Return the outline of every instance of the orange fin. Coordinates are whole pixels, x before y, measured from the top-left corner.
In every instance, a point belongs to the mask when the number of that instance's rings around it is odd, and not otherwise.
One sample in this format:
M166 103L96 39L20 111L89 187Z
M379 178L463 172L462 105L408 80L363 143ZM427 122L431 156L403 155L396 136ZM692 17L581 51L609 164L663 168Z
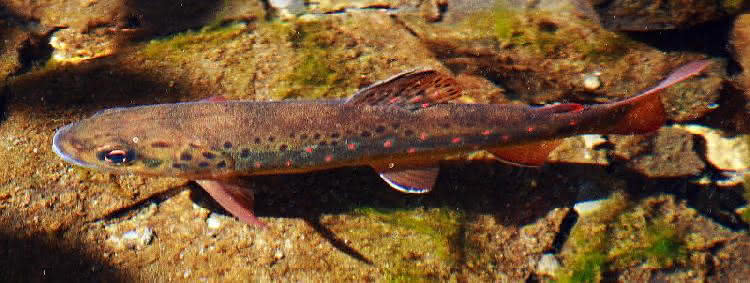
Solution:
M245 223L253 226L266 227L266 224L256 218L252 210L253 209L254 201L253 190L215 180L197 180L196 182L215 200L225 209L230 213Z
M394 76L390 78L367 87L360 90L347 100L347 103L375 105L391 105L414 109L424 108L434 104L447 103L461 96L461 88L452 76L433 70L418 70L405 72Z
M707 68L712 62L708 60L702 60L689 63L675 70L665 79L655 86L634 97L612 104L612 107L626 111L625 116L616 124L606 132L610 134L636 134L652 132L660 128L666 122L666 113L660 97L658 93L664 89L698 74Z
M434 187L439 171L439 167L434 167L419 168L407 169L398 169L386 171L380 171L380 177L390 185L394 189L404 193L421 194L430 192Z
M546 161L550 152L554 150L562 141L560 140L551 140L549 141L544 141L511 146L507 146L488 150L492 154L501 161L515 165L534 167L542 166Z

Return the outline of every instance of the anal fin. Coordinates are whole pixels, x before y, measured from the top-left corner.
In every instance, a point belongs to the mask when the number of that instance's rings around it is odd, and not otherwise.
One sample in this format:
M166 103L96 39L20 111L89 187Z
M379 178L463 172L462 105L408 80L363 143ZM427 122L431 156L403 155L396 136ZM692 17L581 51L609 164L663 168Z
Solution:
M390 169L383 171L378 169L380 177L394 189L404 193L421 194L430 192L434 187L439 171L438 163L433 167L426 167L402 169Z
M548 141L544 141L511 146L506 146L487 150L491 153L499 160L516 165L535 167L544 165L549 155L562 141L560 140L550 140Z
M226 210L234 216L238 218L243 222L249 225L254 226L264 227L267 225L256 218L253 212L254 199L252 190L239 186L215 180L196 180L197 183L218 203Z

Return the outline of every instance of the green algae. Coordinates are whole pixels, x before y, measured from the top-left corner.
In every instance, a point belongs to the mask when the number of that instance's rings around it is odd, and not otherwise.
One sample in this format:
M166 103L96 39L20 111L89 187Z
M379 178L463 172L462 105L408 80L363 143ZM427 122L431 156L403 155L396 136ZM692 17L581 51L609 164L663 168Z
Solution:
M437 208L425 209L421 208L407 209L391 209L364 207L354 209L353 215L368 218L368 222L385 224L383 233L393 233L404 238L396 239L400 244L388 251L389 256L386 281L393 282L415 282L430 281L437 279L431 271L422 267L419 259L429 258L429 261L436 261L445 266L456 266L461 258L460 245L461 230L463 214L454 209L446 208Z
M670 268L687 262L690 245L687 240L690 236L669 221L674 216L658 210L659 203L665 197L659 197L654 200L647 200L631 207L622 196L616 195L608 201L608 206L614 206L612 210L604 210L582 217L572 230L563 254L564 266L558 274L558 281L563 282L596 282L601 281L603 273L645 264L648 268Z
M591 61L609 61L618 59L625 55L629 48L633 45L631 40L618 33L602 29L594 23L569 17L562 21L560 15L552 12L535 10L524 11L511 9L502 4L498 4L493 8L485 12L476 13L461 23L462 27L481 37L491 37L498 41L500 48L512 48L528 50L536 55L541 55L547 57L567 57L575 59L583 59Z
M300 21L289 23L277 21L270 23L271 29L281 35L286 36L286 40L291 43L295 55L291 62L293 66L276 87L272 95L273 99L281 99L301 97L316 99L328 96L335 90L349 90L344 74L347 72L337 63L339 54L344 49L336 44L336 36L333 32L331 27L326 23L314 21L310 22Z
M185 59L184 54L197 52L206 48L206 46L218 46L236 38L247 32L247 25L243 23L238 23L227 25L209 25L199 30L183 32L163 38L151 40L147 43L143 49L143 54L148 58L164 60L181 61Z

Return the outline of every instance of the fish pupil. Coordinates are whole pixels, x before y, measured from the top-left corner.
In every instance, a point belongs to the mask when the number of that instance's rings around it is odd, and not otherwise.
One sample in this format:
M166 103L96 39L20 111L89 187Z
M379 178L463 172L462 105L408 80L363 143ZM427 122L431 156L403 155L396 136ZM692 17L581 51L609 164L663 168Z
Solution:
M129 156L127 152L123 150L114 150L107 152L104 156L104 160L110 163L117 165L125 163L129 161Z

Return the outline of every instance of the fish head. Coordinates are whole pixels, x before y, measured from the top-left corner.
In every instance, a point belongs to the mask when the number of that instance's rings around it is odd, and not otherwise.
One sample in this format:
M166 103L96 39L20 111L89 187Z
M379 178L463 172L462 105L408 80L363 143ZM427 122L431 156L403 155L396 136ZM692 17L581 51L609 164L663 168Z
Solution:
M65 126L57 130L54 136L52 145L53 151L66 161L84 167L122 173L134 173L142 175L182 177L190 178L201 176L201 172L216 172L217 164L224 168L231 164L227 155L204 147L202 142L191 138L189 131L181 131L179 123L169 120L166 111L144 107L120 108L104 110L86 119ZM212 157L209 164L204 156Z

